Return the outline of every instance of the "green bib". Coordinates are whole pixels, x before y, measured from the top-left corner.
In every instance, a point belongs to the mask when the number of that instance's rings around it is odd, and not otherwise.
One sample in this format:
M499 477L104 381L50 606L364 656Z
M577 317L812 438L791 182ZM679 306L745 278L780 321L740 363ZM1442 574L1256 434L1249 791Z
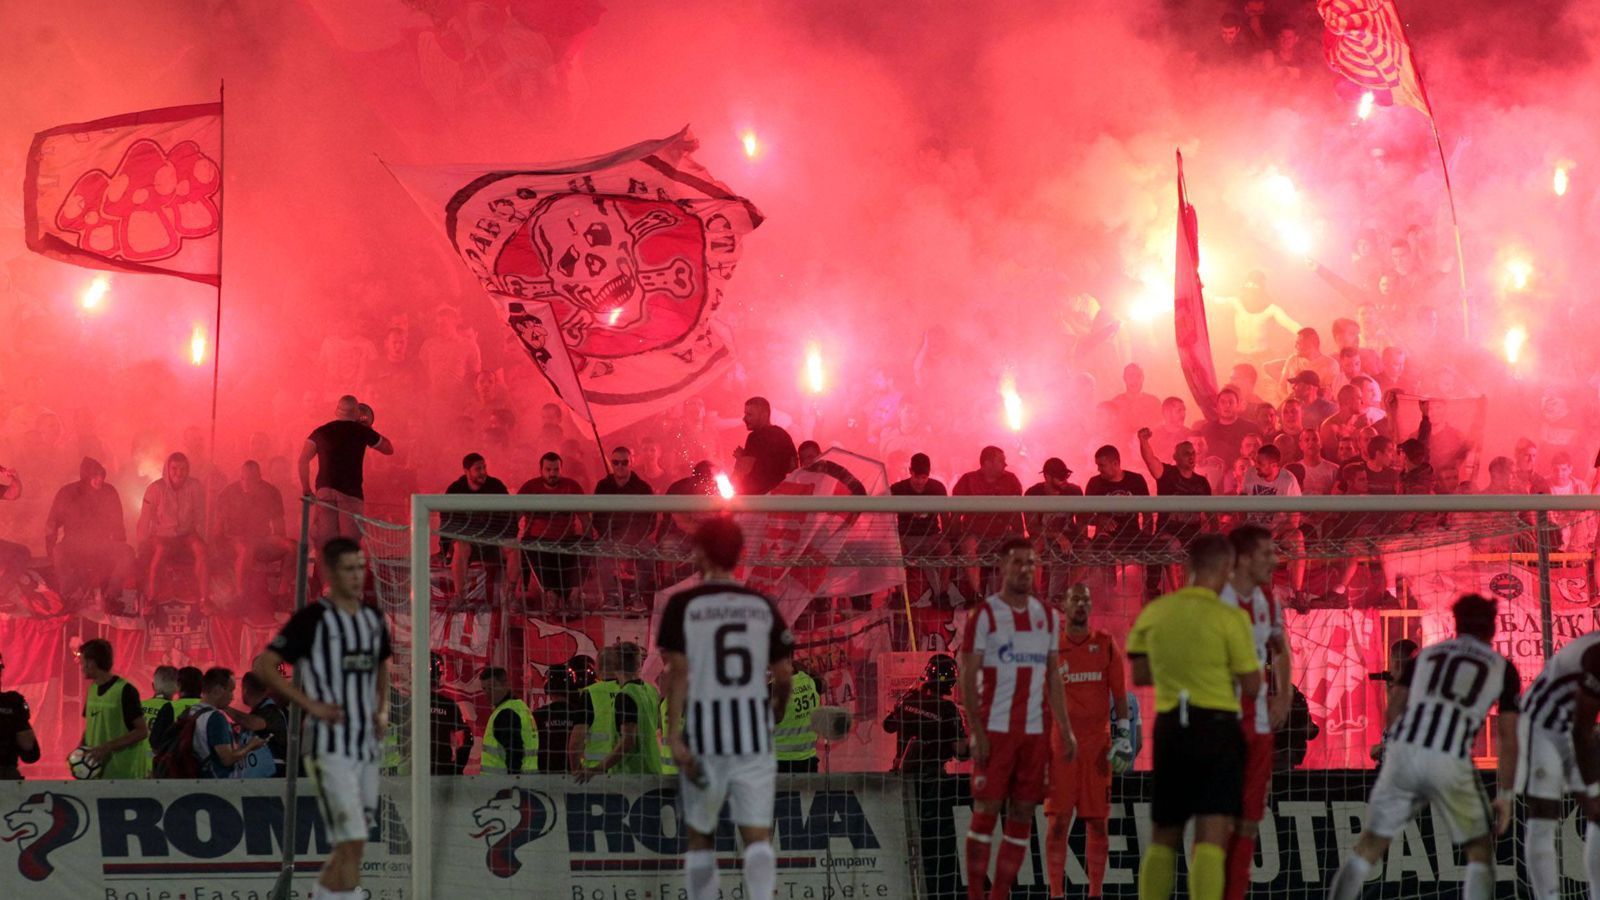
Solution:
M142 708L147 730L153 733L153 728L162 710L172 706L173 702L164 698L157 697L142 701ZM138 745L142 752L153 761L154 752L148 737ZM172 720L176 721L177 713L175 712Z
M584 764L589 767L598 766L609 754L615 745L617 737L615 718L615 696L622 689L616 681L599 681L584 689L590 700L594 718L590 726L584 750Z
M103 694L97 685L90 685L85 711L86 721L84 742L91 747L98 746L128 734L129 729L122 715L121 697L128 683L115 676ZM142 779L150 775L151 761L148 749L142 744L125 748L110 755L99 777L103 779Z
M656 688L642 681L634 681L622 687L620 692L627 694L633 701L638 716L637 729L637 739L634 750L622 758L613 770L620 774L662 774L661 750L658 735L661 698Z
M525 773L537 771L538 736L529 707L520 699L508 698L497 706L489 716L482 739L482 751L480 761L480 771L486 773L507 773L507 754L505 748L496 737L494 731L494 722L502 711L510 710L517 719L524 751L519 771Z
M816 758L817 735L811 724L812 716L821 702L814 679L803 671L796 671L793 677L790 695L783 718L776 726L774 741L777 760L803 760Z
M658 752L661 763L661 773L666 774L677 774L678 771L674 763L670 743L670 736L667 730L668 714L668 701L663 697L658 708L658 713L660 726Z

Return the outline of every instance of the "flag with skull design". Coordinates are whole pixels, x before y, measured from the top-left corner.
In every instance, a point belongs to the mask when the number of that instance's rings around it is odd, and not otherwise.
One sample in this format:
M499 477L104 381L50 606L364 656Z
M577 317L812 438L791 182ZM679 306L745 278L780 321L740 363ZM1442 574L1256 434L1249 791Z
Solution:
M442 229L455 252L484 288L558 395L579 415L607 432L683 401L726 370L733 363L728 338L716 315L746 236L764 219L754 205L719 182L691 157L698 144L686 128L675 135L586 160L521 166L390 167L391 172Z
M28 153L25 183L24 216L27 246L36 252L69 263L106 270L166 274L213 285L220 281L222 104L212 103L142 111L50 129L36 134Z

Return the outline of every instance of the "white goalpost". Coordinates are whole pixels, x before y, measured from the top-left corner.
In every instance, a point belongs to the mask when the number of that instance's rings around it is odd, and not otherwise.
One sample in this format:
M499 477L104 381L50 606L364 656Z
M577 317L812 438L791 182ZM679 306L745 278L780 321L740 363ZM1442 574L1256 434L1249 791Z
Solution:
M880 722L919 682L929 656L953 652L967 603L988 588L1000 532L1038 536L1042 600L1072 582L1091 586L1094 625L1119 643L1151 591L1171 589L1184 538L1249 522L1269 526L1288 550L1274 587L1293 643L1295 699L1312 727L1290 734L1258 848L1252 896L1318 897L1357 829L1382 721L1382 676L1397 641L1432 642L1448 627L1449 601L1466 592L1499 601L1504 629L1496 638L1527 684L1550 653L1595 625L1588 582L1600 511L1598 498L1488 495L1246 497L911 497L840 494L753 496L412 496L407 549L398 542L374 563L378 592L387 605L411 675L405 789L410 795L410 897L426 900L470 890L523 897L530 882L564 899L678 889L675 776L608 776L583 783L566 774L436 776L427 705L431 656L467 615L495 625L480 658L506 668L529 706L540 706L549 654L627 640L653 652L652 604L687 574L686 531L697 517L729 513L745 528L747 575L792 614L801 657L818 683L822 705L849 713L848 734L821 744L823 774L780 775L778 852L794 898L849 885L855 896L964 897L964 861L950 837L966 830L966 762L956 757L932 779L891 772L901 749ZM1148 825L1148 734L1154 711L1141 716L1145 734L1133 773L1114 779L1105 897L1134 897L1133 873ZM1376 882L1378 896L1453 896L1457 862L1446 832L1424 814ZM468 585L455 585L439 542L492 549L470 557ZM1069 895L1082 895L1086 863L1081 822L1073 832L1066 868ZM1045 859L1041 815L1021 889L1043 891ZM905 531L909 516L936 517L946 531L934 542ZM1502 843L1499 858L1509 897L1521 881L1512 843ZM1473 754L1488 779L1497 753L1486 727ZM527 520L561 523L560 533L526 527ZM625 599L616 609L604 604L613 588ZM476 591L470 613L459 612L468 591ZM1150 698L1134 691L1136 704L1151 711Z

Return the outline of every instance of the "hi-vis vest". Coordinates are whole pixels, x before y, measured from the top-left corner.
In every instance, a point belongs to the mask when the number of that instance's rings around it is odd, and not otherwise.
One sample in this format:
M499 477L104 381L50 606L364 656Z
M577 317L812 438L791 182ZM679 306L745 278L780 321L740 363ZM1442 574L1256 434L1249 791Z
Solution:
M670 735L668 731L668 700L663 696L659 705L659 735L658 752L660 757L662 774L678 774L674 763L670 743Z
M616 744L617 736L615 717L615 697L622 687L615 681L598 681L583 690L590 700L593 716L584 750L584 763L586 767L595 767L604 761Z
M811 759L817 756L816 744L817 735L812 726L812 715L821 703L815 682L811 676L802 671L796 671L793 676L790 696L782 720L776 725L774 745L777 759L781 761L791 761Z
M129 730L122 713L122 691L127 683L119 677L114 677L103 694L93 683L89 686L85 709L86 724L84 742L92 748L128 734ZM141 779L150 776L151 758L141 745L135 745L115 752L109 756L99 777L105 779Z
M507 773L507 756L505 747L498 740L494 731L494 722L502 711L510 710L516 717L523 747L523 757L519 771L524 773L537 771L538 736L530 710L524 701L514 698L508 698L497 706L489 716L482 739L482 751L480 761L481 773Z
M626 694L633 700L637 717L637 739L633 750L620 759L614 770L620 774L658 774L662 772L659 742L653 739L657 733L659 712L661 701L658 691L650 684L640 681L635 681L623 686L620 692Z
M173 701L160 697L143 700L141 705L147 728L153 736L153 726L159 717L162 710L175 705ZM153 748L150 743L150 735L138 745L142 752L153 761L154 753ZM177 714L175 709L173 718L176 722Z

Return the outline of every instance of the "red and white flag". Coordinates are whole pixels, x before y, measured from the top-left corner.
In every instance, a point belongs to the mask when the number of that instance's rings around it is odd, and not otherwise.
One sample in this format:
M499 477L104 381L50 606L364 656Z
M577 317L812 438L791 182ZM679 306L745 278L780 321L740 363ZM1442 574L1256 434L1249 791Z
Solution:
M672 137L641 143L603 156L568 162L497 166L390 167L399 181L442 229L451 246L489 294L558 395L581 416L608 432L670 407L703 388L733 364L728 338L716 315L747 234L764 220L755 206L712 177L691 155L698 145L687 128Z
M222 210L222 104L211 103L143 111L49 129L34 136L27 159L24 208L26 240L30 250L62 261L93 268L128 272L168 274L212 285L219 284Z
M746 535L746 568L739 574L748 584L776 600L787 621L792 622L814 598L867 595L904 584L905 574L895 514L885 513L744 514L738 518ZM889 480L882 462L834 446L810 465L793 471L770 494L792 496L869 496L887 494ZM870 564L851 564L856 559Z
M1178 356L1188 385L1196 403L1208 419L1216 416L1216 400L1219 390L1209 338L1202 284L1199 272L1198 229L1196 212L1187 197L1181 152L1177 152L1178 215L1175 263L1175 327Z
M1318 0L1317 9L1325 24L1324 51L1326 59L1333 70L1365 91L1371 91L1376 102L1385 106L1400 103L1411 106L1431 118L1431 109L1394 0Z

